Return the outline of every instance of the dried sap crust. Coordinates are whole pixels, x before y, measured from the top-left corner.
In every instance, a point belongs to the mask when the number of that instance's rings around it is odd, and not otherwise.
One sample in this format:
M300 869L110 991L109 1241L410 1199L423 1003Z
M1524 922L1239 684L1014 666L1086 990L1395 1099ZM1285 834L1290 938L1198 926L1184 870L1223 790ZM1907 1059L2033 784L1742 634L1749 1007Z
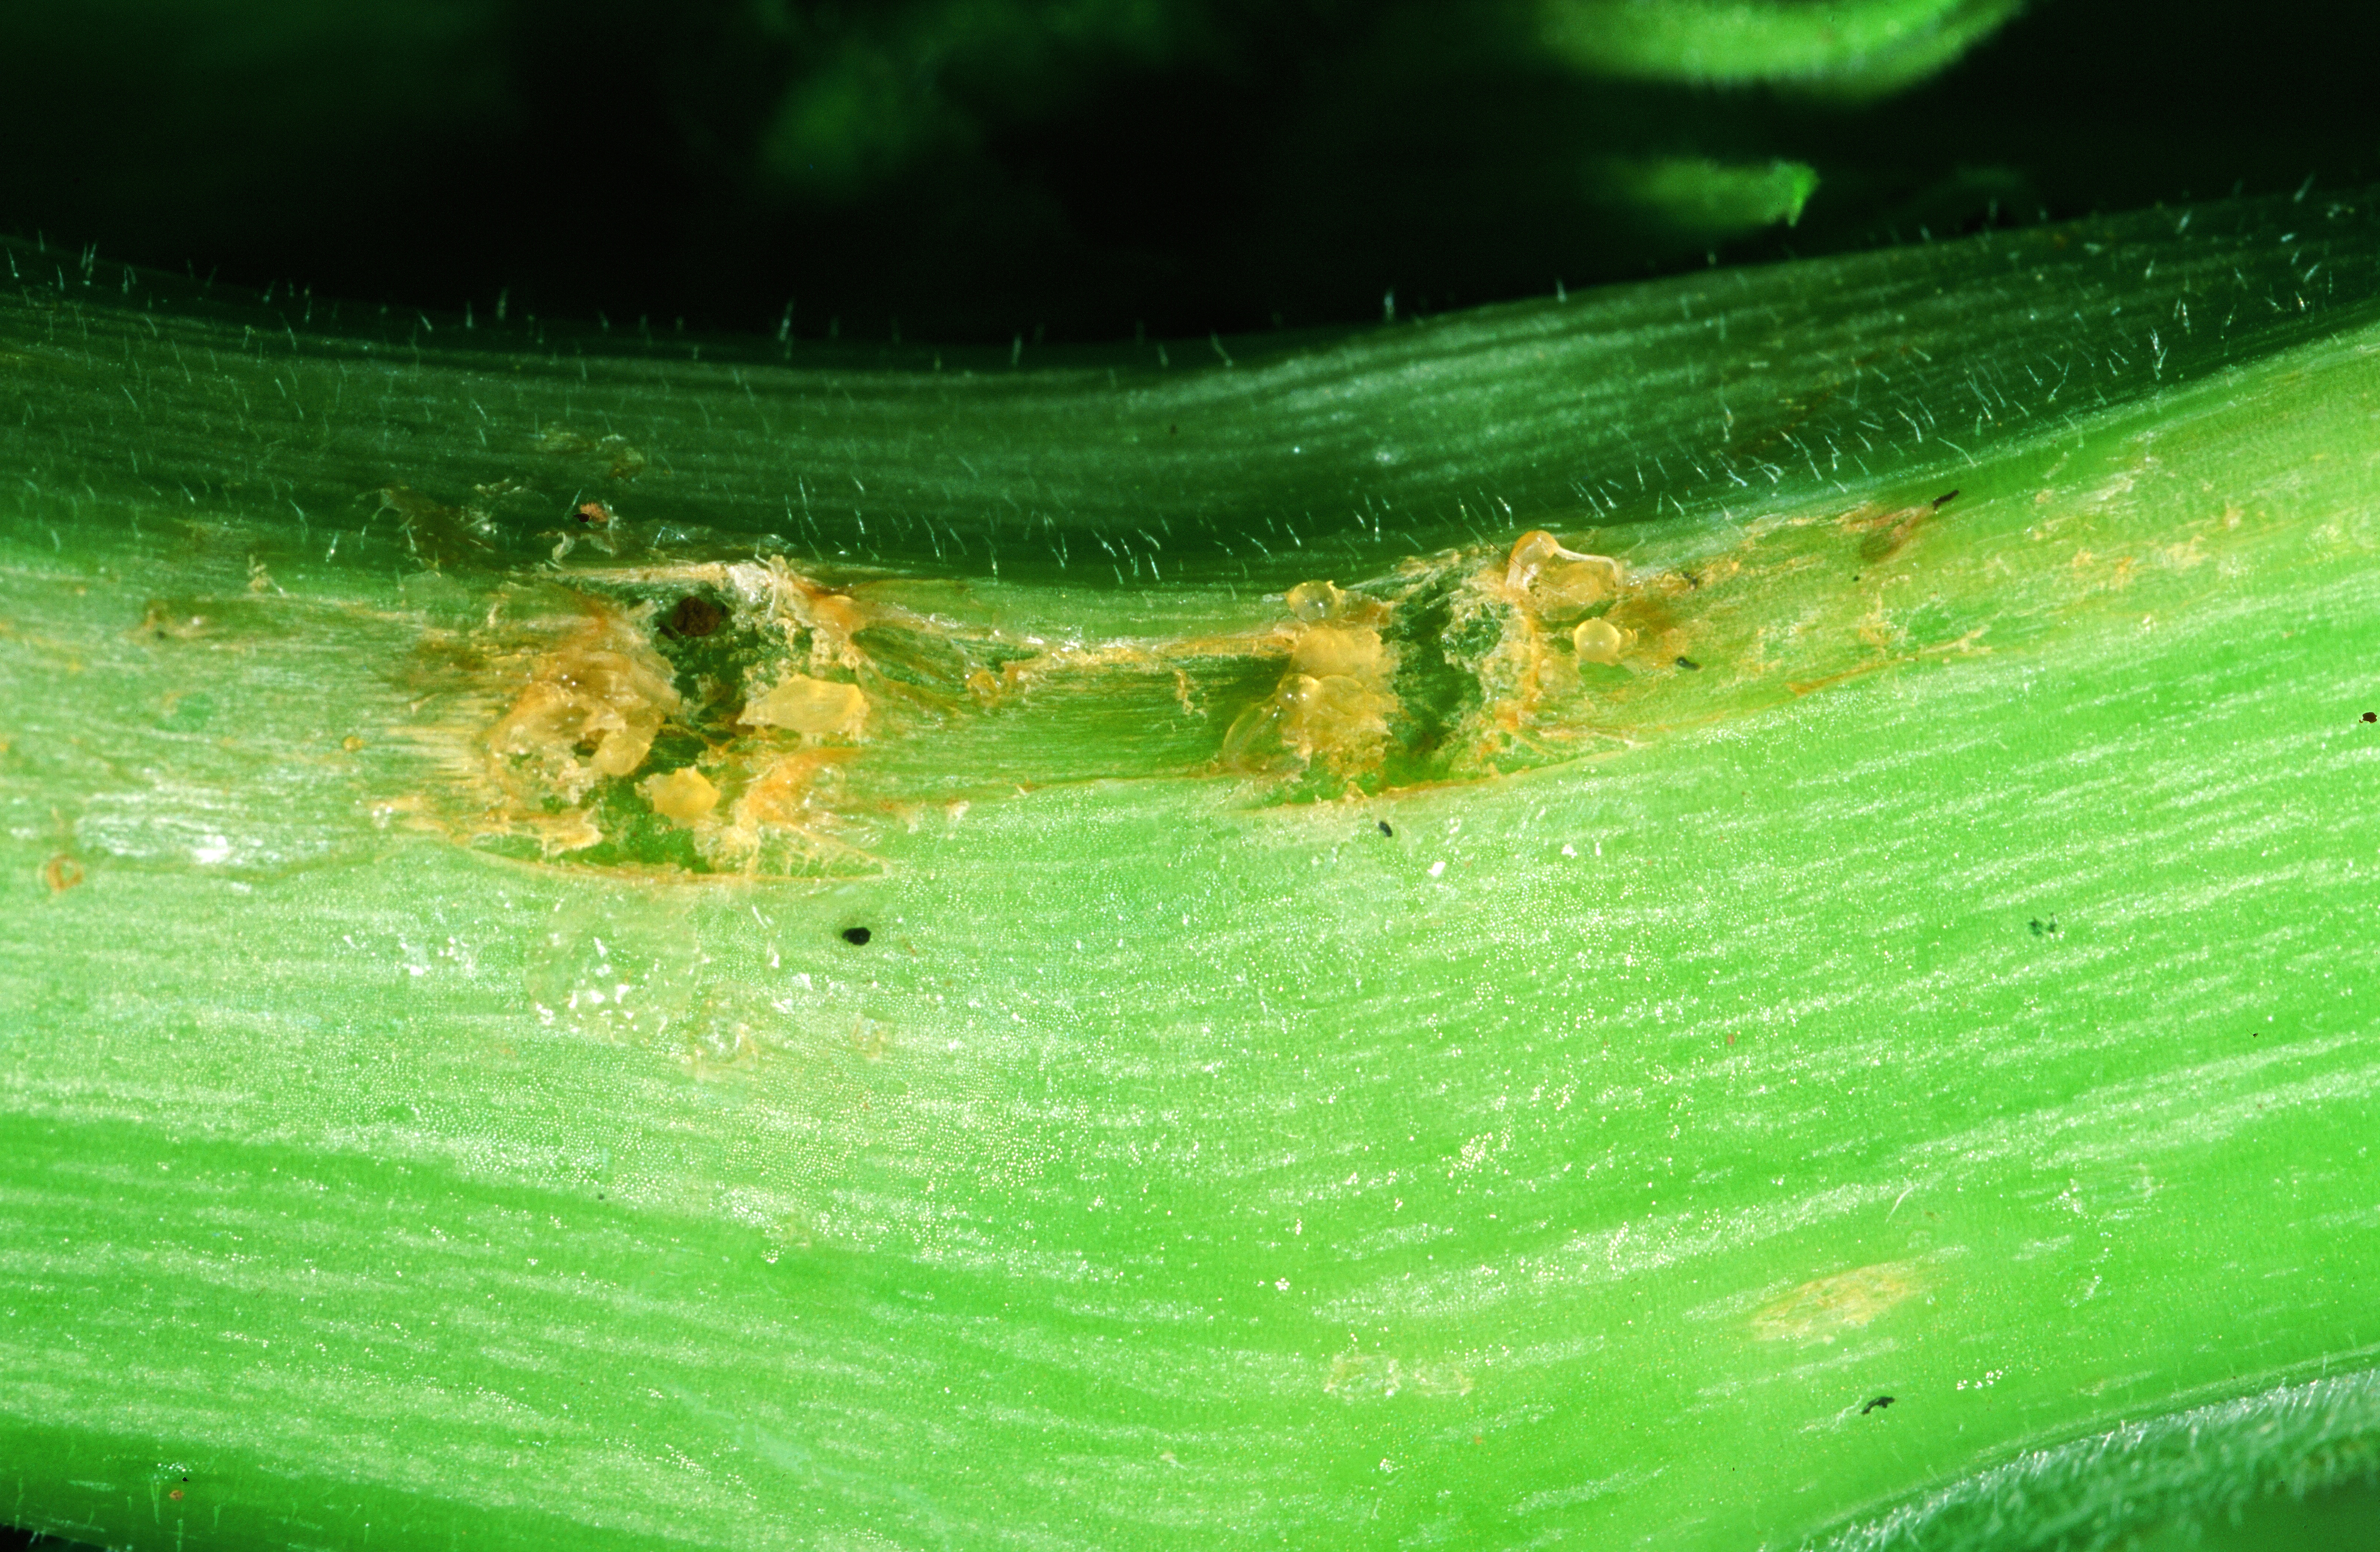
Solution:
M445 660L477 683L466 701L502 705L473 737L479 811L455 824L468 841L505 853L526 843L539 858L699 872L845 873L868 867L863 836L828 793L866 736L871 698L856 681L868 665L850 639L871 617L864 606L771 562L725 566L658 567L604 577L605 592L542 587L508 589L472 642L451 645Z
M1247 773L1280 782L1282 797L1313 796L1480 774L1541 716L1550 636L1604 625L1616 646L1581 657L1618 662L1636 634L1604 623L1628 598L1626 568L1535 531L1490 559L1455 552L1363 591L1316 579L1288 590L1282 621L1220 636L1059 646L1005 639L804 576L780 558L730 564L632 567L578 576L578 590L551 586L509 589L467 651L482 691L501 700L476 734L482 806L465 828L472 841L502 850L527 844L542 859L768 875L872 870L872 826L908 801L862 759L872 743L907 740L933 721L1020 712L1062 717L1063 701L1022 702L1027 689L1128 667L1170 673L1181 717L1207 726L1183 666L1228 661L1280 665L1269 694L1241 703L1206 746L1214 754L1147 774ZM1414 651L1460 680L1453 734L1407 700ZM945 694L909 673L937 652L947 656Z
M1227 764L1248 766L1268 747L1276 747L1303 767L1318 765L1344 781L1378 767L1390 736L1390 720L1401 709L1392 685L1399 655L1380 632L1391 616L1390 604L1349 592L1326 580L1301 584L1284 597L1291 614L1287 668L1270 697L1241 712L1225 735L1222 754Z
M660 727L682 707L670 666L654 649L641 620L599 605L577 632L553 649L537 656L513 706L488 734L489 750L517 790L544 789L576 805L601 778L627 776L644 763Z
M1190 634L1091 638L1065 630L1010 631L978 612L924 612L918 600L966 600L965 587L894 578L829 583L771 556L749 562L619 566L502 587L480 628L448 633L424 649L445 699L409 734L436 744L462 799L404 798L382 806L523 858L677 872L815 877L880 871L873 847L886 826L1057 780L1235 775L1262 801L1296 802L1464 781L1621 747L1923 657L1973 651L1992 576L1978 561L1953 574L1934 537L1943 499L1755 519L1729 544L1666 565L1625 564L1535 528L1504 544L1418 556L1351 588L1317 578L1286 590L1276 616Z

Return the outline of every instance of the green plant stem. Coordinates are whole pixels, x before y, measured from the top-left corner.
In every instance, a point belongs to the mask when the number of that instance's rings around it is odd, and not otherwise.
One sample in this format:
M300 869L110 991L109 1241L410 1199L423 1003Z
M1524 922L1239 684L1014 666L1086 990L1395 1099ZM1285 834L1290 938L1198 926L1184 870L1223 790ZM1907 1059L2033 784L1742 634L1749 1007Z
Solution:
M1789 1546L1959 1476L2149 1413L2366 1362L2373 1346L2368 926L2379 832L2362 803L2380 354L2366 203L2152 214L1494 310L1265 355L1226 340L1099 359L787 363L722 345L616 343L215 301L20 249L0 317L9 511L0 532L0 1439L18 1521L123 1546L1518 1545ZM505 745L534 693L595 694L599 651L675 678L645 764L594 776L601 737ZM1585 664L1543 596L1500 580L1528 528L1623 562L1632 657ZM1322 628L1378 636L1378 734L1296 748L1283 697ZM707 770L732 800L796 755L834 767L766 849L660 815L638 782ZM860 696L858 732L797 734L735 717L795 672ZM1319 624L1282 594L1327 579L1350 592ZM662 629L692 595L718 600L720 630Z

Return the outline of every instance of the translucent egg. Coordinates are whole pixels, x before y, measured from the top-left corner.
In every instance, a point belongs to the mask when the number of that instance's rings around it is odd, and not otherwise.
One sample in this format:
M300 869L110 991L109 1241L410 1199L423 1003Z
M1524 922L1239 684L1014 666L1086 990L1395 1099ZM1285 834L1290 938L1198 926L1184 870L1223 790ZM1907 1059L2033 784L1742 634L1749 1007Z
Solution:
M1609 665L1617 665L1625 652L1634 642L1634 633L1618 628L1603 618L1593 618L1582 622L1572 632L1572 641L1579 661Z

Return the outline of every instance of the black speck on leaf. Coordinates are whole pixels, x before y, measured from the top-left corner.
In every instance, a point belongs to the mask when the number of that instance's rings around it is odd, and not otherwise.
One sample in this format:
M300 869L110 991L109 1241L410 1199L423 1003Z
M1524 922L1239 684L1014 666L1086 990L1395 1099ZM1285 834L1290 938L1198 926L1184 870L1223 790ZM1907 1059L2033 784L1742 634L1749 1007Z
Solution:
M864 946L871 940L872 933L868 928L862 926L856 926L843 929L841 936L846 942L854 946Z
M1702 665L1691 659L1683 656L1679 656L1675 661L1678 667L1690 671L1699 671Z
M1393 837L1394 831L1389 823L1384 820L1377 821L1378 831L1383 836Z

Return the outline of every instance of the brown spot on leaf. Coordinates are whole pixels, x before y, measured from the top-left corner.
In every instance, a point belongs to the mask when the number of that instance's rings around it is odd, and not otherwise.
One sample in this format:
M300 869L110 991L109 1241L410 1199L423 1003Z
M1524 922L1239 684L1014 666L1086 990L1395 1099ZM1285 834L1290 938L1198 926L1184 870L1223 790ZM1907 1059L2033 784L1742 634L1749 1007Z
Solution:
M1863 507L1846 515L1840 520L1844 530L1863 535L1857 552L1863 560L1873 564L1888 559L1897 554L1921 525L1932 518L1941 503L1937 502L1896 508Z
M179 600L152 600L147 603L142 620L134 634L187 640L199 638L206 634L212 624L211 616L195 603Z
M706 637L715 633L726 620L725 611L710 600L690 593L680 600L668 617L664 628L676 637L696 639Z
M607 478L630 481L644 472L650 462L646 453L615 433L594 439L559 430L546 433L536 444L541 451L592 455L604 461Z
M437 568L491 557L494 549L495 527L492 514L475 505L452 506L399 483L378 491L382 502L375 515L394 514L410 550L424 562Z
M1833 1340L1843 1332L1862 1328L1919 1291L1922 1283L1916 1268L1909 1264L1888 1263L1864 1267L1804 1283L1756 1311L1751 1319L1755 1337L1764 1340Z

